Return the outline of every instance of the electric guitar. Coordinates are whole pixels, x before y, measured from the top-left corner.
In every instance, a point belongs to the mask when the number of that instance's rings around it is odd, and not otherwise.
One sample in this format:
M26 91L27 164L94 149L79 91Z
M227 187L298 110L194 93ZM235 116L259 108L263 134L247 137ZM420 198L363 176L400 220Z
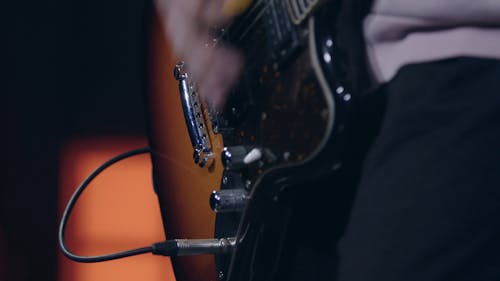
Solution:
M257 0L221 33L222 38L240 49L246 57L246 64L239 84L230 95L224 110L217 112L207 107L199 98L197 89L184 65L175 61L170 55L170 48L157 16L153 20L149 62L150 78L150 91L147 99L155 185L159 197L167 238L193 238L234 237L234 245L230 254L213 256L172 257L175 274L179 281L221 280L236 281L267 280L280 280L286 264L286 240L290 218L290 211L297 207L298 186L316 177L342 170L345 158L343 149L349 129L348 119L354 98L343 81L343 72L337 61L334 19L338 10L333 1L305 0Z

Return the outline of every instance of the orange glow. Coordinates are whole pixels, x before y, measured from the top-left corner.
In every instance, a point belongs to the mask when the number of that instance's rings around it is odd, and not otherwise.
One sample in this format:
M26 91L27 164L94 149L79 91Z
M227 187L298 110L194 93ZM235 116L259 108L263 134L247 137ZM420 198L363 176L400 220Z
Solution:
M157 198L153 191L150 158L148 154L129 158L110 167L97 177L81 196L68 223L66 234L67 245L73 252L82 255L97 255L152 245L152 243L164 240L160 211ZM140 138L91 138L87 139L77 139L67 143L62 152L60 171L59 215L61 214L69 198L76 187L85 177L101 164L112 157L128 150L147 146L147 142ZM135 280L161 281L175 280L169 258L145 254L114 261L92 264L82 264L70 261L60 253L59 258L59 281L66 281Z

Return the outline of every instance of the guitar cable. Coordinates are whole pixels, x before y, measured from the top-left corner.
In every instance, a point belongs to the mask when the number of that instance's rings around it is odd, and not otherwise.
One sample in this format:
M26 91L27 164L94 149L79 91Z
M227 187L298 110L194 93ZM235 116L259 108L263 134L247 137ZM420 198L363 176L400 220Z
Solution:
M103 163L88 176L84 180L77 188L70 198L62 215L59 227L58 238L59 245L64 255L74 261L84 263L94 263L124 258L141 254L150 253L155 255L172 256L198 255L205 254L219 254L229 252L235 244L235 238L205 239L173 239L155 243L150 246L114 253L96 256L82 256L72 253L67 247L65 243L65 234L67 222L76 203L82 193L88 186L99 174L112 165L127 158L140 154L151 153L151 149L147 147L132 150L116 156Z

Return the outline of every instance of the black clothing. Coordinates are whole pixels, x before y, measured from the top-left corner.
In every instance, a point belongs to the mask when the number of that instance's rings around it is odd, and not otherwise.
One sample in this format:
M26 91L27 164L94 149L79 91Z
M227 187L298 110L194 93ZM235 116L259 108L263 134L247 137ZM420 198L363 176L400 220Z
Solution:
M375 94L386 94L387 104L381 130L366 160L346 231L339 242L339 258L338 281L405 280L500 280L500 61L474 58L457 58L440 61L406 66L400 70L396 77Z

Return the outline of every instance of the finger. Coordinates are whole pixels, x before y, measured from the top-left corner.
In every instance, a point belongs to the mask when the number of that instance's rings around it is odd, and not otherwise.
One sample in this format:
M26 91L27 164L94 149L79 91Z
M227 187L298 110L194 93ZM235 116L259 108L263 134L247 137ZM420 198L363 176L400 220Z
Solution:
M206 38L206 35L201 35L196 37L190 47L185 50L183 59L184 59L187 65L187 68L194 82L199 83L204 79L205 74L210 68L214 55L214 48L205 46L205 40L200 38Z
M197 44L199 40L196 38L208 31L203 31L196 20L197 12L198 11L202 1L196 0L155 0L156 7L164 26L168 36L171 40L174 53L178 56L182 57L188 48Z
M199 16L200 20L209 25L220 25L225 23L234 17L242 13L249 7L253 0L212 0L210 1L205 1L204 5L200 6L201 10L200 9Z
M231 89L236 85L242 69L243 63L242 56L236 50L226 47L217 47L214 51L209 67L203 77L200 84L200 93L203 99L207 101L209 104L217 109L222 109L227 99L227 97Z
M207 27L217 25L221 25L227 22L231 17L231 16L223 13L224 0L205 0L203 5L199 6L200 10L198 12L198 20Z
M156 9L160 12L160 14L169 16L173 14L180 14L187 17L192 18L197 14L197 12L204 1L196 0L154 0Z

